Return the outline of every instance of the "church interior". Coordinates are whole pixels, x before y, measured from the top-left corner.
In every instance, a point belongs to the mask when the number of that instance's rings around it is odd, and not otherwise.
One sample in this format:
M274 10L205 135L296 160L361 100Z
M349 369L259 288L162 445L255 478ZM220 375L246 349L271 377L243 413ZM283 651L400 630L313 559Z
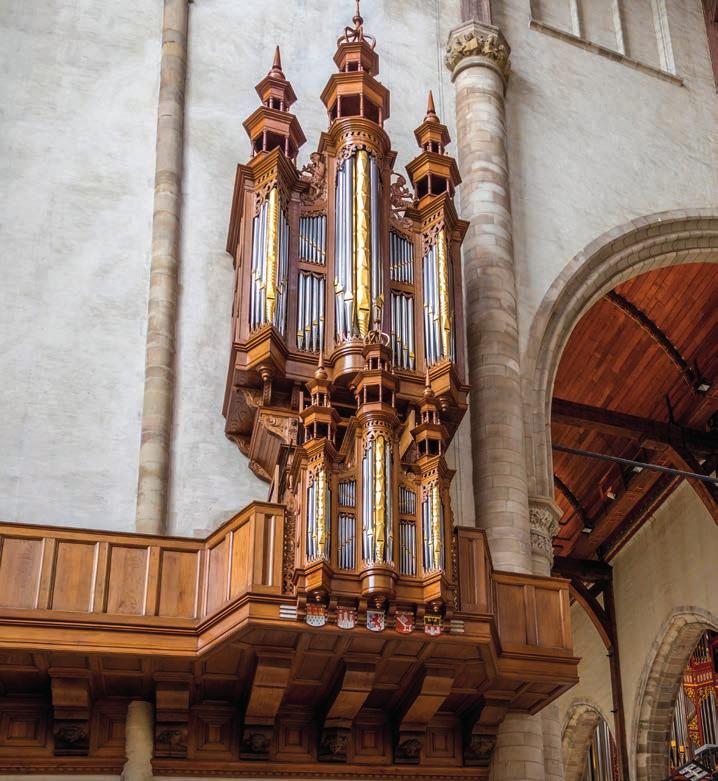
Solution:
M7 292L0 310L0 405L0 742L0 778L105 781L216 778L394 781L677 781L718 779L718 288L718 0L350 0L242 0L151 0L144 9L100 9L88 0L52 0L45 15L16 0L1 0L0 59L7 74L1 174L8 218L0 228ZM102 141L78 134L64 158L45 111L66 127L105 128ZM108 45L74 59L99 28ZM73 180L76 153L90 168Z

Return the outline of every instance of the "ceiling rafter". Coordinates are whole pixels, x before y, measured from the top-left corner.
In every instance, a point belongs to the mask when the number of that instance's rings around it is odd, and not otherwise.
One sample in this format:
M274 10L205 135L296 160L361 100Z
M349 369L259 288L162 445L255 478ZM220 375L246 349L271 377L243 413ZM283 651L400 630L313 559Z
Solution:
M593 527L593 521L589 516L587 511L572 491L561 479L555 472L553 477L556 488L562 493L573 509L580 518L584 526L588 528Z
M695 390L700 378L695 371L688 363L677 348L665 333L644 311L614 290L607 293L604 298L617 307L649 335L656 345L660 348L673 364L688 384Z

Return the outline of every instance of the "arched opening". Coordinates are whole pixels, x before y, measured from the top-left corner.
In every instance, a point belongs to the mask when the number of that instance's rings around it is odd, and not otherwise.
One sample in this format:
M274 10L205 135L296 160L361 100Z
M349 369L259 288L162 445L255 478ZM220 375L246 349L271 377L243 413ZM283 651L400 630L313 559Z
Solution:
M687 608L677 611L666 621L659 636L654 643L643 671L637 693L633 734L635 738L635 781L663 781L669 773L669 750L676 703L686 667L698 642L707 630L718 631L718 618L701 608Z
M567 713L562 738L562 748L564 763L565 781L613 781L617 776L617 757L615 744L606 719L595 704L583 701L574 702Z
M531 495L538 497L550 497L554 495L550 430L551 404L554 382L563 351L575 326L596 301L625 281L650 270L690 263L718 263L718 214L709 210L699 209L690 211L666 212L637 219L609 231L590 244L570 261L548 290L534 318L522 359L524 389L529 487Z
M715 424L718 419L718 357L715 350L718 336L718 214L698 211L653 215L608 232L572 260L550 288L535 317L522 358L529 484L533 498L553 497L561 510L561 525L554 543L557 555L555 571L572 579L572 596L587 610L606 646L611 666L611 688L621 777L633 781L664 781L668 772L667 750L672 710L681 670L701 631L687 639L683 660L676 668L667 710L653 713L647 724L668 713L665 723L653 728L665 733L659 741L638 731L637 709L624 707L611 567L613 557L657 510L684 479L675 473L661 473L639 465L648 464L715 477ZM691 478L688 482L718 524L718 486ZM654 624L635 660L626 699L634 700L638 673ZM692 604L693 597L675 598L662 607L655 621L677 604ZM571 773L584 771L574 756ZM626 461L598 459L596 454Z

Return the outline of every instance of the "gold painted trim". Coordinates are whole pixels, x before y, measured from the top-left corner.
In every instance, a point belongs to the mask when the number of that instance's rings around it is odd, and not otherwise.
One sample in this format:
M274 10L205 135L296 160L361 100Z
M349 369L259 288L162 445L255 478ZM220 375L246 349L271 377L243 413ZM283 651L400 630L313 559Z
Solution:
M267 236L266 257L267 261L266 288L266 318L268 322L272 322L276 306L278 280L279 230L279 192L276 186L270 191L268 199Z
M356 313L360 336L365 336L369 332L371 313L371 208L369 154L364 150L360 150L356 153L354 187L354 253L356 281Z

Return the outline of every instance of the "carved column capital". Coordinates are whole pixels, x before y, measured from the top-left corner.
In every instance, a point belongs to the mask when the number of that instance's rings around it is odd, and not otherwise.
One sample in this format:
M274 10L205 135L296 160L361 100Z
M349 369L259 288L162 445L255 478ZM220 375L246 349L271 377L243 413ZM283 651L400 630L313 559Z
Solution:
M489 66L499 73L505 84L510 72L510 47L503 34L497 26L479 22L474 19L455 28L450 32L445 61L446 65L452 72L452 78L456 77L457 73L465 67L476 66Z
M560 509L553 500L547 497L530 497L529 502L531 547L533 553L542 556L548 560L550 568L553 564L553 547L552 540L559 530L559 519L562 513Z

